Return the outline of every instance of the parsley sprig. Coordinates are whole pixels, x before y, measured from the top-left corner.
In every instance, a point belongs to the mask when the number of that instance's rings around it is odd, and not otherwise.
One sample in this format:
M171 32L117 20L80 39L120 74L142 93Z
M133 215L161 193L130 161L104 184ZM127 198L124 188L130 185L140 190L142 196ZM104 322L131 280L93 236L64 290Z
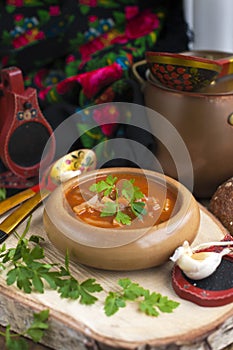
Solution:
M76 278L71 274L69 264L69 255L67 251L65 262L65 267L61 266L60 269L61 276L67 277L58 281L58 292L62 298L68 298L74 300L80 299L80 303L88 305L94 304L98 299L91 293L101 292L103 289L100 284L96 283L95 279L88 279L84 281L80 284Z
M124 198L128 201L128 205L131 209L132 213L137 217L142 218L142 215L146 214L145 206L145 202L139 200L145 197L144 195L138 187L134 185L135 180L133 179L128 180L124 179L120 181L122 186L121 191L117 186L117 182L118 178L111 175L108 175L106 179L93 184L90 186L89 190L98 194L103 193L104 197L109 197L114 192L115 196L115 200L105 202L102 210L100 216L102 217L111 216L115 216L115 220L120 223L124 225L130 225L132 221L131 217L125 213L121 209L120 202L120 198Z
M44 250L41 244L44 240L42 237L33 235L28 238L25 237L29 230L31 220L31 216L27 222L24 233L20 236L15 232L18 241L16 247L7 249L5 242L0 249L0 269L8 271L6 281L8 285L16 284L17 287L27 293L34 291L44 294L45 288L49 287L57 291L61 298L66 298L74 300L78 300L81 304L90 305L95 303L97 299L94 293L103 291L102 285L96 283L96 279L90 278L80 283L72 274L70 268L69 255L67 251L65 258L65 267L57 263L49 264L44 262L45 255ZM177 301L169 300L167 296L163 296L159 293L151 292L138 284L133 282L128 278L118 279L118 284L122 289L116 292L109 291L104 302L104 311L107 316L112 316L121 308L126 306L127 301L134 301L138 303L140 311L150 316L159 316L159 311L170 313L180 304ZM7 350L28 350L28 342L22 337L30 336L34 342L39 342L48 328L48 324L49 310L44 310L39 313L35 313L33 322L25 331L20 334L11 333L11 326L7 324L5 332L0 332L0 336L4 336Z
M31 325L24 331L22 333L18 334L11 332L11 326L8 324L6 328L5 332L0 332L0 336L1 336L5 337L5 341L6 347L9 350L28 350L29 348L28 344L25 338L22 337L27 336L29 336L35 342L39 342L42 338L45 332L49 327L48 323L49 311L50 310L46 309L38 313L34 313L33 316L33 321Z
M114 292L110 291L107 297L106 297L104 309L107 316L110 316L114 314L121 308L125 307L127 301L136 301L139 306L139 310L147 315L156 317L159 316L159 311L169 313L173 312L174 309L178 307L179 303L175 301L171 300L166 296L163 296L159 293L151 292L147 289L145 289L137 283L132 282L128 277L123 279L119 279L118 282L122 289L120 291Z
M16 247L7 249L4 243L0 250L0 265L2 269L8 268L6 278L7 285L11 285L15 284L20 289L29 294L33 291L44 293L45 288L48 286L59 293L61 297L75 300L80 299L80 303L89 305L94 303L98 299L93 295L93 293L102 291L102 287L92 279L87 279L81 283L71 274L69 266L69 255L67 251L65 261L65 267L57 263L51 264L44 262L45 255L43 247L39 244L44 240L43 237L31 235L28 240L25 236L28 231L30 224L30 218L21 237L16 234L19 239Z
M29 218L25 229L22 235L18 236L17 232L15 233L18 238L18 242L15 248L11 248L7 249L4 242L0 250L0 265L1 269L7 269L6 281L8 286L15 283L17 287L27 293L34 291L44 294L45 288L49 287L59 293L60 297L78 301L82 304L89 305L93 304L98 300L94 293L103 291L102 286L96 282L96 280L92 278L87 279L80 283L71 273L69 255L67 251L64 266L57 263L51 264L44 262L44 248L39 244L44 240L42 237L33 235L28 238L25 237L29 229L31 218ZM121 291L115 292L109 291L105 299L104 306L105 314L108 316L115 314L120 308L125 307L127 301L136 301L139 305L139 310L150 316L158 316L159 312L172 312L180 303L168 299L167 296L163 296L159 293L151 292L138 284L133 282L128 278L123 279L119 279L118 284L122 287Z
M109 196L111 193L115 188L115 184L117 180L117 177L112 177L114 176L110 175L108 176L107 176L106 180L102 180L98 182L91 185L90 188L91 191L99 193L103 192L105 196Z

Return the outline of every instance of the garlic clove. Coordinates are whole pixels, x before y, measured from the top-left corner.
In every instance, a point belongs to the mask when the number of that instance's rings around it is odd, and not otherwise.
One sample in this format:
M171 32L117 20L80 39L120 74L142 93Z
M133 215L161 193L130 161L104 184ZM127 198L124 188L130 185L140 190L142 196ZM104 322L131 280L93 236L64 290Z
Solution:
M170 259L177 264L186 276L192 279L197 280L205 278L211 275L217 268L220 264L223 256L231 252L231 248L226 248L219 252L198 252L197 250L201 249L204 245L205 248L215 245L221 246L220 245L226 246L233 245L233 241L227 242L212 242L206 243L197 247L193 248L190 247L188 242L186 240L182 246L178 247L175 251L173 255Z

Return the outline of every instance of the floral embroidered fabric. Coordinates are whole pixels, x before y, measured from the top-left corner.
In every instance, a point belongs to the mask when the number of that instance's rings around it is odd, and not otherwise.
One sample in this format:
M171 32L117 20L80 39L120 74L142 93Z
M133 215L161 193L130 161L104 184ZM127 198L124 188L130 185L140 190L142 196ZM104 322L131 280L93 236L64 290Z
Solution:
M165 0L144 1L138 0L49 0L8 0L0 2L0 58L2 67L15 66L19 67L23 72L25 87L35 87L38 93L38 100L44 114L54 128L69 115L86 107L102 103L116 101L143 103L142 100L135 101L135 92L130 75L132 64L137 61L144 59L145 51L150 50L156 50L156 46L167 19L169 1ZM103 140L124 134L125 130L118 123L118 114L115 110L111 115L111 121L115 124L107 124L95 129L94 133L82 135L81 142L82 147L90 148ZM105 116L97 115L90 115L77 126L77 136L83 128L83 124L88 125L88 118L93 118L97 122ZM55 112L60 105L61 118L56 120Z

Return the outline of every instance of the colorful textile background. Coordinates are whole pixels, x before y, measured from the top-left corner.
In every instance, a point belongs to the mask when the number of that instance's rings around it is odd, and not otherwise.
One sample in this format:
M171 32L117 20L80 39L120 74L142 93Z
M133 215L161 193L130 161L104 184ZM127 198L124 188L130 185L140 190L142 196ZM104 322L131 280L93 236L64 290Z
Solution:
M52 0L9 0L0 2L0 59L2 68L14 65L20 68L23 72L25 85L36 88L41 109L53 128L57 127L63 120L75 112L92 105L113 101L132 102L143 104L143 99L139 92L140 88L132 81L131 68L134 62L144 59L146 50L158 50L177 51L185 49L187 44L184 22L182 16L182 1L175 2L167 0L142 1L138 0L66 0L62 1ZM93 133L82 135L78 145L89 148L106 139L121 135L127 134L127 129L118 123L118 115L116 111L111 114L111 120L115 124L107 124L95 129ZM86 119L77 124L77 137L81 129L88 125L88 118L94 118L97 123L104 115L89 115ZM169 39L166 43L166 36L169 30ZM147 139L149 148L152 140Z

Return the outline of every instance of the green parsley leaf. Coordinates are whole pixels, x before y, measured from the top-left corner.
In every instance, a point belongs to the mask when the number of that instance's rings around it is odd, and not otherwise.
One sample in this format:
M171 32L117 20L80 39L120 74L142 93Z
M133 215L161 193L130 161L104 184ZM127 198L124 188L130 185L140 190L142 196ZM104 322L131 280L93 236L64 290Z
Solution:
M104 207L102 211L101 212L100 216L102 217L111 216L115 215L117 211L117 204L114 202L109 202L111 201L104 203Z
M94 296L90 294L102 291L102 287L99 284L95 283L95 279L88 279L84 281L80 284L71 274L69 266L69 254L67 250L65 260L65 268L61 266L61 276L68 277L57 281L58 287L58 292L62 298L67 298L75 300L79 299L81 304L91 305L98 299Z
M85 281L80 284L79 283L75 278L71 276L70 278L62 281L61 285L58 289L58 292L62 298L67 298L71 299L76 300L80 298L80 303L88 305L94 304L93 303L98 299L94 296L90 294L94 292L99 292L103 289L102 288L99 284L95 283L95 279L89 279Z
M35 271L32 278L32 283L36 291L40 292L41 293L45 292L44 291L44 285L42 280L39 274Z
M25 256L27 263L31 262L35 260L43 259L44 257L44 252L43 248L38 245L37 245L34 247L30 250L29 250L27 255Z
M123 180L122 191L122 196L124 196L127 200L131 202L133 200L134 196L134 187L131 181L127 180Z
M92 184L89 189L90 191L99 193L104 191L109 188L109 186L106 182L102 180L103 181L100 181L97 183Z
M23 290L26 293L31 293L32 291L32 285L31 280L33 276L33 272L31 270L24 266L18 266L13 269L8 271L7 275L7 279L6 281L9 286L15 282L16 282L18 288Z
M59 272L55 271L48 271L50 268L47 270L44 271L46 272L41 271L41 276L48 284L51 289L56 290L58 285L59 285L60 279L61 276Z
M67 298L75 300L79 298L80 296L79 285L78 281L74 278L71 277L70 279L64 280L61 281L61 285L58 289L58 293L59 293L61 298Z
M7 249L4 243L0 249L0 267L7 264L10 268L7 273L7 284L11 285L15 283L17 287L26 293L30 293L34 290L43 294L45 288L44 282L59 293L62 298L68 298L74 300L78 299L81 304L90 305L96 302L97 298L93 293L100 292L104 289L97 283L95 279L89 278L81 283L72 275L70 269L69 254L67 250L65 261L65 267L58 264L48 264L43 262L44 254L43 248L39 244L42 237L32 236L28 239L24 236L28 230L28 224L23 234L19 239L16 248L11 248ZM148 315L158 317L159 311L170 313L180 304L178 302L168 299L168 297L145 289L137 283L133 282L128 278L118 279L118 284L121 290L116 292L110 291L105 299L104 306L105 313L108 317L114 314L120 309L125 307L127 301L137 302L141 311ZM49 310L45 310L40 313L34 315L34 320L31 326L23 333L19 335L11 334L10 329L10 325L6 327L6 332L0 334L5 336L7 348L9 350L25 350L29 347L21 335L29 335L35 342L40 341L44 333L48 328L47 319L48 321ZM118 210L116 217L126 224L131 218ZM141 205L139 211L143 209ZM110 182L115 180L113 178Z
M80 289L80 302L81 304L90 305L94 304L97 300L97 298L89 293L84 289Z
M131 220L130 216L127 215L120 211L118 211L115 218L116 221L125 225L129 225L131 224Z
M44 310L42 311L34 314L33 317L33 321L31 325L25 331L20 334L11 333L11 326L7 324L6 328L5 333L1 332L1 335L5 336L5 340L6 346L8 350L28 350L29 348L28 344L25 339L21 337L26 335L31 337L34 342L39 342L42 338L44 336L44 332L48 329L48 322L47 324L49 314L49 310Z
M38 244L42 241L46 241L45 240L44 238L40 236L32 235L31 237L30 235L29 242L39 243Z
M132 282L128 277L123 279L119 279L118 282L119 286L121 286L122 290L118 292L109 292L109 293L105 300L104 310L106 315L110 316L114 314L122 307L126 307L126 301L133 301L138 302L139 310L143 312L147 315L156 317L159 315L159 311L164 312L172 312L179 304L177 301L169 300L167 296L162 296L161 294L153 292L151 293L149 290L145 289L137 283Z
M119 285L123 288L124 292L123 294L126 299L129 300L134 300L139 297L144 295L144 288L139 285L140 284L134 283L129 279L127 278L123 279L120 279L118 282Z
M19 238L19 243L24 240L24 239L26 235L29 231L30 226L32 217L32 214L28 219L26 223L26 226L22 234ZM26 244L27 243L27 239L24 243ZM15 232L16 234L17 236L17 232Z
M79 299L82 304L92 304L98 299L91 294L102 290L102 287L93 280L92 279L88 279L80 284L70 273L69 264L69 255L67 251L65 261L65 267L57 264L47 264L42 261L44 257L44 249L36 242L40 242L40 237L32 236L28 239L20 237L16 248L11 248L7 250L5 246L1 249L0 258L2 259L1 264L8 263L10 267L7 273L6 281L8 285L16 284L17 287L26 293L30 293L34 290L40 293L44 293L45 281L51 289L57 290L62 298ZM56 272L54 269L55 267L59 269Z
M155 293L150 294L148 290L144 295L144 300L139 302L139 309L146 314L150 316L155 316L156 318L159 314L160 313L156 310L157 302L158 304L159 295Z
M25 334L29 335L32 339L35 342L39 342L42 338L44 334L44 331L48 329L49 327L48 323L47 323L49 315L49 310L47 309L33 315L33 318L34 316L33 322L30 326L26 331Z
M104 307L105 313L107 316L111 316L116 313L119 309L120 308L122 308L126 306L126 301L125 303L124 297L115 292L109 292L109 293L105 300L105 304Z
M6 246L5 242L0 249L0 258L4 264L5 263L6 263L10 261L14 255L15 249L16 248L11 248L7 249Z
M116 183L117 179L117 177L113 177L112 175L108 175L106 179L106 183L111 186L112 186Z
M22 290L26 293L31 293L33 288L40 293L44 293L44 286L43 279L49 283L51 287L55 288L55 280L52 281L52 278L58 278L53 274L51 274L50 269L56 265L45 264L39 261L44 258L44 249L37 244L31 248L29 248L29 242L33 242L36 240L32 239L26 240L25 238L21 240L20 238L17 245L15 249L11 249L5 252L5 256L1 255L2 261L7 262L13 261L14 267L8 270L7 277L7 284L11 285L16 282L17 287Z
M91 185L89 189L90 191L99 193L104 192L104 195L107 196L111 193L115 186L115 182L117 181L117 177L113 177L112 175L108 175L106 179L107 180L102 180L98 182Z
M131 204L131 208L133 212L136 216L145 215L146 213L145 207L145 203L143 202L132 202Z
M144 195L139 188L140 187L134 186L134 200L138 200L144 198Z
M6 333L5 338L6 346L8 350L27 350L29 349L28 344L25 339L21 337L16 337L18 338L14 339L10 332L10 326L9 324L6 328Z
M173 309L177 308L179 305L179 303L175 301L171 300L169 300L167 296L161 296L160 299L158 306L158 308L159 308L161 312L170 313L174 312L173 311Z
M90 278L81 283L81 287L88 291L88 292L92 293L97 292L101 292L103 289L100 284L96 283L96 280L92 278Z
M90 190L97 193L102 193L106 196L110 196L113 192L117 199L105 203L100 215L102 217L111 216L115 216L116 221L125 225L131 225L132 221L129 215L125 214L121 209L120 202L120 198L124 197L128 202L129 207L131 207L132 213L136 216L146 215L145 204L144 202L137 202L139 199L144 198L144 194L140 190L138 186L134 186L135 179L129 179L131 180L124 179L120 180L117 184L117 177L113 177L112 175L108 175L106 180L102 180L90 186Z
M0 248L0 257L2 252L3 253L6 252L6 242L5 244L4 242Z
M167 296L163 296L159 293L155 293L155 292L151 293L147 290L146 289L144 296L144 300L139 302L139 309L148 315L157 317L159 314L158 309L162 312L170 313L173 312L173 309L177 308L179 304L180 303L170 300L169 300Z
M17 278L17 269L13 269L9 271L8 270L7 277L7 284L10 285L14 284Z

